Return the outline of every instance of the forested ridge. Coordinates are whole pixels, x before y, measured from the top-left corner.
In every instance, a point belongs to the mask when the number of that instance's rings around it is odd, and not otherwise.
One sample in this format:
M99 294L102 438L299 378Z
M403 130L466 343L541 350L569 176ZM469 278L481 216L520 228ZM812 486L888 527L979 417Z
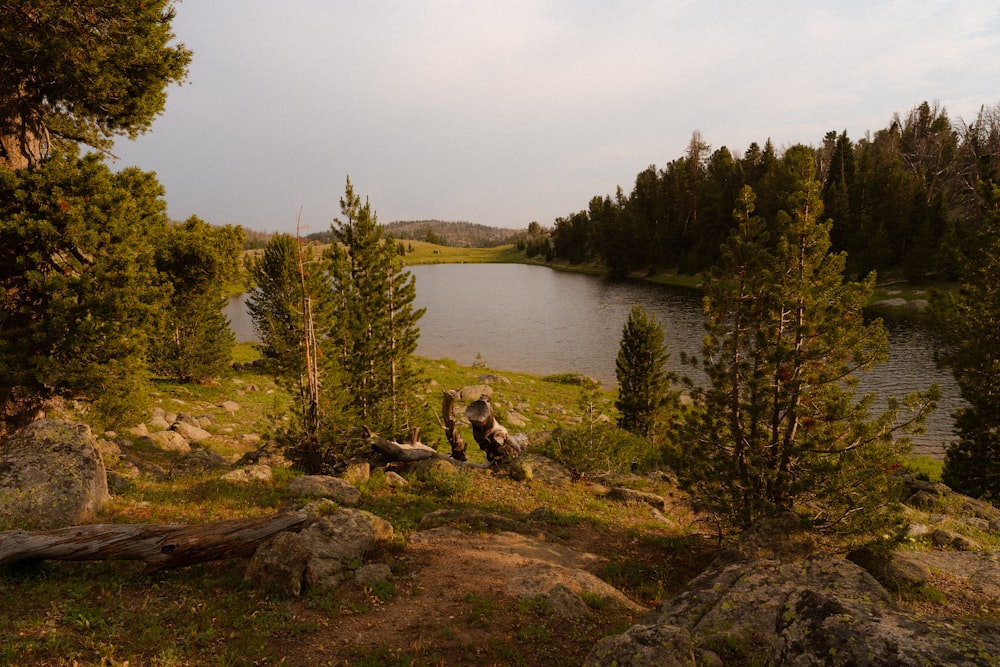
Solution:
M848 252L847 270L852 276L888 270L913 280L954 278L957 269L955 254L980 226L982 214L977 195L978 183L995 178L1000 162L1000 105L984 106L972 122L951 119L941 105L923 102L904 114L895 114L885 128L852 139L846 132L828 131L818 146L794 145L779 151L769 138L762 146L754 141L742 154L725 146L713 150L699 132L694 132L684 154L658 169L654 164L639 172L629 194L619 186L614 195L595 195L582 210L556 219L550 231L532 224L522 245L529 256L544 256L574 263L599 262L615 277L637 272L675 271L689 275L704 271L720 261L720 248L734 226L733 213L741 189L748 184L757 195L757 213L770 220L784 206L795 185L791 167L804 155L812 158L827 217L833 221L831 233L832 250Z

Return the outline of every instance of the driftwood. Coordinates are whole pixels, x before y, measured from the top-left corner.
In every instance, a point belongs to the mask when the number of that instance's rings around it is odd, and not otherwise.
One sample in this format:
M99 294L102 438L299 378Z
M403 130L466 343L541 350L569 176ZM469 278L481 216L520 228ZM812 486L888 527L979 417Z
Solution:
M492 462L512 459L517 457L523 449L523 442L511 436L507 429L496 421L494 415L492 407L484 397L467 405L465 413L471 424L475 441L486 454L488 461Z
M428 446L414 441L409 444L405 444L387 440L379 435L369 432L369 442L374 450L393 461L404 462L412 462L434 458L441 458L440 453Z
M446 437L452 451L452 457L457 460L463 461L467 460L466 449L466 445L461 435L456 429L456 421L454 413L454 404L459 395L457 391L453 390L443 392L442 411Z
M15 530L0 532L0 565L35 560L138 560L145 562L148 570L154 571L205 562L252 555L260 544L279 532L301 530L309 519L304 511L290 511L268 516L190 525L117 524L95 524L40 531Z

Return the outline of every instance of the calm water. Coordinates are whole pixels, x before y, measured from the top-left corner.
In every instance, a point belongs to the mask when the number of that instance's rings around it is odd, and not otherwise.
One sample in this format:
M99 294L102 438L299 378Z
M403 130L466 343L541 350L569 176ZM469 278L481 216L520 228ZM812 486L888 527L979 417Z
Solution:
M417 279L417 306L428 309L420 322L421 334L417 354L431 358L447 357L469 366L480 356L490 368L543 374L577 372L599 379L607 388L615 385L614 364L624 324L633 303L656 315L671 355L668 367L701 383L702 377L696 369L680 364L681 352L699 356L704 333L700 294L637 282L610 282L602 278L554 271L543 267L509 264L441 264L409 268ZM925 328L911 322L889 322L890 360L862 378L862 389L876 391L880 397L899 396L938 382L944 397L928 423L927 433L914 438L915 452L939 455L951 429L951 414L960 404L957 388L949 372L938 368L933 360L934 338ZM253 340L252 326L239 299L234 299L227 311L239 341Z

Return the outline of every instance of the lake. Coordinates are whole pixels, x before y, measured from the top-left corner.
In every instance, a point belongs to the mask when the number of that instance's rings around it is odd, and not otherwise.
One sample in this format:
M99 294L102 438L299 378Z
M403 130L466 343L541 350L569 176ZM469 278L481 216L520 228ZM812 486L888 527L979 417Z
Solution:
M567 372L581 373L601 381L606 387L616 387L614 365L623 328L632 305L638 304L654 315L663 330L670 357L668 367L702 385L704 376L695 368L680 364L681 353L700 356L704 330L700 296L697 292L634 281L612 282L600 277L555 271L544 267L515 264L442 264L409 267L416 279L417 292L416 305L427 309L419 323L421 334L416 354L431 358L448 357L464 365L472 365L480 357L489 368L543 375ZM948 370L938 368L934 360L935 338L925 326L911 321L889 321L890 361L861 377L861 389L875 391L881 399L898 396L939 383L943 395L937 411L929 419L926 433L913 438L915 453L940 456L951 432L951 413L961 405L955 381ZM235 296L226 312L240 341L254 340L254 333L241 299Z

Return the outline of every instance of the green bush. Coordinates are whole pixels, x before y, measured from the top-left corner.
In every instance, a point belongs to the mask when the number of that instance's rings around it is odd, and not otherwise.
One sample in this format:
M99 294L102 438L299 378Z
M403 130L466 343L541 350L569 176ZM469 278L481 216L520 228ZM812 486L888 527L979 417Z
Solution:
M539 448L539 452L565 465L578 477L600 477L637 470L648 470L659 462L655 447L645 438L608 424L598 424L578 429L557 428Z

